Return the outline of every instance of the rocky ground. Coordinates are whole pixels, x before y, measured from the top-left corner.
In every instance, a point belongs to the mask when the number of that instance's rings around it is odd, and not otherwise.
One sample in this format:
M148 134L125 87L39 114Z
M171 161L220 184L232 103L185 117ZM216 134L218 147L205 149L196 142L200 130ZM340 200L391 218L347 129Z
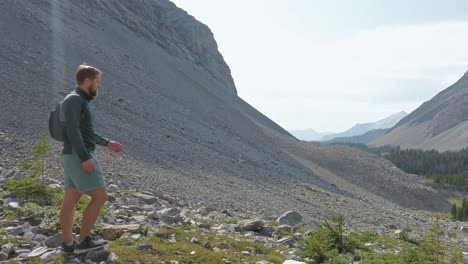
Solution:
M234 252L231 245L222 240L214 245L209 241L202 241L196 237L195 231L202 230L202 232L217 235L226 235L239 241L258 241L287 258L299 258L295 253L299 246L296 242L294 237L302 237L313 230L305 230L301 223L302 217L299 213L291 211L286 212L277 219L250 219L248 214L204 207L195 208L181 204L173 197L168 194L160 192L141 192L122 190L118 185L111 183L108 188L109 195L107 208L109 212L97 224L96 236L109 240L130 239L125 241L127 246L133 246L140 250L158 250L151 245L143 242L145 238L152 236L161 228L176 228L180 226L190 226L194 236L189 239L191 243L200 244L206 249L215 252L226 251L244 256L250 256L254 253L256 258L263 259L264 255L255 253L254 247L247 247L239 252ZM58 261L61 257L70 263L79 263L84 260L87 264L103 258L107 259L101 263L109 263L118 261L119 257L115 252L111 252L108 247L90 252L81 256L66 256L58 250L61 240L61 232L47 235L39 226L34 226L19 219L12 220L0 219L5 231L2 235L11 241L2 245L0 255L1 264L13 260L21 262L39 258L44 263ZM14 193L7 192L0 189L5 196L1 201L3 205L9 209L14 210L21 208L23 201L15 197ZM22 179L26 177L23 173L14 170L2 171L0 179L2 185L9 179ZM41 181L54 188L61 188L61 183L51 178L46 178ZM175 244L178 238L173 234L167 240ZM292 234L281 238L277 237L280 232ZM223 263L233 263L228 259L224 259ZM272 263L268 261L257 261L256 263ZM171 264L178 263L177 261L170 261ZM191 254L197 254L194 250ZM244 263L254 263L246 261Z
M311 233L321 227L306 228L299 213L292 211L285 212L276 219L251 218L251 214L236 212L219 208L197 207L181 204L169 194L161 192L139 192L135 190L124 190L113 182L109 187L108 213L101 217L96 226L95 235L111 241L107 247L80 255L65 255L58 250L61 240L61 233L48 234L39 226L34 226L22 219L9 220L0 219L4 231L2 237L8 239L1 245L0 264L13 260L21 262L34 261L61 263L132 263L154 263L163 253L151 243L151 238L156 237L170 244L182 241L200 246L189 253L181 245L177 255L185 255L206 254L205 250L213 252L225 252L243 260L238 262L224 257L221 263L254 263L258 264L277 263L305 263L299 253L305 246L297 242L308 237ZM443 220L442 224L447 231L446 242L455 245L467 245L468 227L462 223ZM0 191L4 195L1 202L9 210L17 210L23 206L23 201L15 197L14 193ZM366 243L377 254L398 254L402 249L397 247L392 249L383 244L375 243ZM226 242L227 238L240 242L260 242L263 247L270 249L279 256L272 262L265 260L273 257L273 253L267 254L256 246L240 246L233 242ZM15 170L2 170L0 178L0 185L9 179L25 179L25 174ZM61 188L61 183L51 178L46 178L41 181L53 188ZM352 257L355 263L359 263L360 255L343 255L343 258ZM183 233L172 232L162 233L161 230L177 230L182 227ZM137 256L139 250L143 252L150 258L143 259ZM175 260L162 261L157 263L186 263ZM394 229L393 236L397 237L401 230ZM121 248L134 248L130 253ZM210 235L216 239L207 239ZM254 257L256 261L248 261ZM468 258L468 253L463 254Z
M115 154L98 147L97 152L109 183L115 183L120 189L130 191L147 191L155 194L163 193L175 200L178 204L195 208L202 207L211 207L247 215L251 218L276 218L284 212L291 210L299 212L303 217L304 224L311 229L318 226L320 221L326 220L329 216L341 212L345 214L348 225L359 229L377 231L387 235L406 226L421 232L427 230L431 223L430 219L437 213L400 206L366 190L354 183L360 179L354 179L351 172L357 169L344 167L342 172L348 179L323 167L316 166L313 159L304 160L306 166L314 167L318 170L317 175L324 177L298 178L291 177L289 181L274 178L263 181L248 179L241 177L234 178L223 175L203 174L194 175L180 168L171 168L135 159L128 154ZM0 167L16 170L21 161L30 160L33 141L21 138L9 133L1 133L0 138L1 158ZM294 142L287 142L287 150L291 155L305 155L296 151L307 151L312 157L315 151L321 154L314 156L327 160L327 147ZM374 165L357 165L358 162L364 162L367 154L357 151L354 156L357 161L351 160L343 162L344 166L367 166L368 171L378 167L388 166L388 170L395 170L393 165L381 158L375 159L383 164ZM426 188L430 198L434 189L413 179L393 178L409 191ZM51 142L53 148L48 159L50 166L60 171L61 167L58 157L61 147ZM389 184L385 187L379 187L385 185L387 180L369 178L365 186L375 182L373 188L396 188L396 184ZM62 173L51 175L56 181L63 182ZM391 190L397 196L402 190ZM349 148L345 151L355 151ZM360 161L360 155L365 156Z
M123 171L112 171L113 177L108 178L109 199L106 206L107 212L97 223L94 235L112 241L106 248L77 256L63 256L58 248L62 236L57 229L44 229L43 220L23 218L17 219L0 218L3 241L0 256L1 264L11 260L24 261L60 262L64 260L68 263L109 263L113 262L122 263L145 263L163 256L154 239L155 237L177 247L184 248L186 244L193 243L195 247L190 252L178 251L177 256L193 256L197 254L225 253L221 263L284 263L293 263L306 260L299 253L305 247L299 242L321 227L318 221L306 222L307 216L292 210L285 210L278 214L267 210L259 211L251 211L242 207L209 205L199 201L195 202L158 187L154 188L141 188L124 179ZM366 228L384 236L398 237L404 227L410 227L414 230L412 234L416 239L427 231L427 226L431 225L436 215L428 212L407 209L400 211L401 215L389 215L387 219L392 219L393 223L385 224L376 229ZM12 148L13 145L20 146L28 141L16 140L15 144L3 132L1 148L17 151L23 155L4 155L2 150L0 161L0 184L2 188L8 179L22 180L28 177L27 172L13 165L25 160L28 154L22 153L21 148ZM447 216L441 215L441 224L446 231L445 240L449 244L468 248L468 229L465 223L450 221ZM26 203L13 193L0 189L2 209L2 214L7 210L20 210ZM390 247L382 242L365 243L377 254L400 254L402 247ZM42 182L53 188L61 189L64 181L58 176L48 175ZM346 214L347 232L366 225L353 224L362 221ZM161 260L161 263L186 263L176 257L172 260ZM358 264L361 257L347 254L342 257L352 257ZM264 249L259 250L254 244L257 240ZM324 191L315 190L331 199ZM337 203L348 204L344 198ZM399 222L401 218L413 220L404 222ZM138 251L146 252L140 256ZM271 250L265 255L266 249Z

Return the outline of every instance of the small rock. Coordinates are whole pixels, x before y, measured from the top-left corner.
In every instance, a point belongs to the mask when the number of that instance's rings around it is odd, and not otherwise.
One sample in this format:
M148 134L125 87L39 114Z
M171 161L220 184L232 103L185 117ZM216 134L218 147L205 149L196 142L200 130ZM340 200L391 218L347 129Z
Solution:
M8 208L11 209L17 209L21 207L18 202L9 202L7 205Z
M5 229L14 235L17 236L24 234L25 230L24 230L23 226L17 226L13 227L8 227Z
M256 219L254 220L246 222L243 226L242 226L244 230L249 231L256 231L263 227L264 226L264 222L260 219Z
M132 194L133 196L139 198L139 199L147 204L153 204L157 202L157 198L155 196L142 193L137 192Z
M294 260L287 260L282 263L284 264L307 264L304 262L302 262Z
M169 242L174 243L176 242L175 234L171 234L169 241Z
M171 224L176 223L183 220L183 217L179 215L180 211L177 207L172 207L170 208L166 208L155 212L153 217L159 219L163 222L170 225Z
M193 219L192 221L194 221L194 223L192 223L192 224L204 229L207 229L208 230L212 228L210 224L208 223L195 222Z
M41 247L36 248L32 251L29 253L27 257L32 258L40 256L47 252L51 250L52 249L48 249L50 248L43 246L39 246Z
M13 180L22 180L26 179L26 175L23 172L19 171L15 171L12 177Z
M107 188L108 191L109 189L109 192L115 192L119 190L119 187L118 186L114 184L110 184Z
M135 239L139 239L141 236L141 234L135 234L131 235L131 238L137 240Z
M88 251L86 255L85 259L89 259L95 261L93 260L98 260L103 258L107 258L109 253L107 249L107 247L103 247L95 250Z
M221 213L226 214L228 216L232 216L231 212L230 214L229 211L226 209L225 209L221 211Z
M38 242L42 242L48 239L47 238L45 235L39 234L37 234L35 235L33 240Z
M197 209L197 213L203 215L201 216L205 216L209 214L210 212L215 211L215 209L210 207L201 207Z
M132 234L132 233L127 232L123 234L118 238L122 239L127 238L131 238Z
M141 223L146 221L146 217L142 215L135 215L137 216L132 216L130 219L137 222Z
M134 234L139 233L141 233L141 226L137 224L131 224L127 225L115 225L105 226L102 230L102 234L104 239L109 240L113 240L118 238L123 234L127 232Z
M44 245L45 245L50 248L56 248L60 246L62 241L62 233L60 232L49 237L44 241Z
M22 255L20 254L28 255L31 251L28 249L16 249L15 252L16 255Z
M107 262L114 262L118 260L118 256L114 253L112 253L114 252L110 253L107 259Z
M207 241L203 244L204 249L205 248L209 248L207 249L211 248L211 244L209 240Z
M463 259L468 259L468 252L461 252L463 257Z
M196 237L192 237L191 242L194 243L199 243L199 239Z
M0 261L6 261L7 260L9 256L5 253L4 252L0 252Z
M463 233L468 233L468 227L462 226L460 227L460 231L465 232Z
M115 196L111 194L108 194L108 199L107 200L111 203L115 202L117 200Z
M9 256L10 255L14 253L15 249L15 247L13 243L8 243L1 246L1 252L3 252Z
M216 247L215 246L212 250L214 251L212 252L219 252L222 250L220 248Z
M294 211L287 211L278 218L277 221L278 225L281 225L286 224L292 226L293 226L301 222L302 220L302 216L298 213Z
M257 231L257 234L262 236L271 237L272 237L273 234L275 230L273 227L261 227L263 228L259 228L261 229Z
M222 213L218 211L213 211L209 213L206 217L206 218L220 221L227 221L225 220L229 218L228 217L227 215Z
M41 261L45 263L52 261L52 259L59 255L60 255L60 250L52 250L54 251L50 251L40 256Z
M277 240L277 244L278 243L290 246L294 245L295 241L293 238L288 236L289 237L280 238L282 239Z
M34 239L35 235L33 232L29 231L28 231L24 233L23 238L28 241L30 241Z
M143 211L143 207L135 205L131 205L130 207L130 211L131 210L134 212L138 212ZM149 205L144 205L147 206ZM149 206L151 206L150 204Z
M152 250L153 248L154 247L150 244L142 244L137 247L138 250L148 250L148 249Z
M74 258L70 260L67 264L80 264L80 260L78 258Z
M246 231L238 224L233 224L223 223L217 226L211 227L212 230L223 230L231 232L240 232L242 233Z

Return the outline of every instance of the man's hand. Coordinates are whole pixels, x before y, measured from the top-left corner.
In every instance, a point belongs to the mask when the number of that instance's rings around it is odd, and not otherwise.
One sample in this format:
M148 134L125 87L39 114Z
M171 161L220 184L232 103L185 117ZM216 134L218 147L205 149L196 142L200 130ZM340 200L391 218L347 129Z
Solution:
M123 152L124 150L124 149L123 145L115 141L109 141L108 145L107 143L107 148L112 151L115 152Z
M82 162L82 166L85 171L89 173L94 172L96 170L95 165L93 159L89 158L91 159L85 160L87 161Z

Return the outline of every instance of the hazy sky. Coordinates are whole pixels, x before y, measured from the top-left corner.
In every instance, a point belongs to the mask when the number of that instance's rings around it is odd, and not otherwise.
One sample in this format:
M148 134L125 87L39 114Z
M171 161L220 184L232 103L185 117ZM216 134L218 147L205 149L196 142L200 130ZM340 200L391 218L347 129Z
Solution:
M356 123L375 121L400 111L410 112L459 79L468 69L468 1L400 0L292 0L288 1L268 0L172 0L177 5L211 28L220 50L231 70L239 96L287 130L312 128L321 132L326 131L336 132L346 130Z

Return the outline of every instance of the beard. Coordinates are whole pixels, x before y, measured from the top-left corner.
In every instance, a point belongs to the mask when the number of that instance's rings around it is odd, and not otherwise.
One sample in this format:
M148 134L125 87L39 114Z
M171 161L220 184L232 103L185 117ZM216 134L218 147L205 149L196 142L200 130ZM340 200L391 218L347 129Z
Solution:
M90 95L93 97L96 97L98 93L97 94L98 87L96 87L96 88L91 85L90 85L88 90Z

